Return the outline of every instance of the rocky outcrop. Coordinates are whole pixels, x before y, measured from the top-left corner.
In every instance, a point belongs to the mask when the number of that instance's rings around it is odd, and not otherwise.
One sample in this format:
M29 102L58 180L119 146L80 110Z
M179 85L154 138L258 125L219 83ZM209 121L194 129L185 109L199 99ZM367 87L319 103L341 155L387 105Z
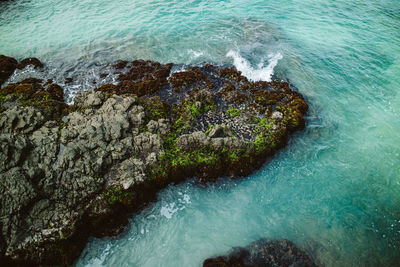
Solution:
M287 240L273 240L263 239L252 243L245 248L239 247L231 249L233 250L226 256L218 256L220 257L206 259L203 264L203 267L229 267L233 266L238 267L262 267L266 266L275 267L287 267L291 266L298 267L315 267L317 266L312 260L308 254L296 247L296 245Z
M5 263L39 265L67 265L72 263L81 252L89 236L117 235L128 222L127 218L152 200L160 189L172 182L179 182L191 177L196 177L202 182L208 182L222 176L238 177L249 174L261 166L267 158L284 145L290 133L305 126L303 116L307 110L307 105L301 95L286 82L250 82L233 68L224 68L208 65L200 67L188 67L186 71L169 75L173 65L146 61L118 62L116 67L121 71L116 84L104 84L92 92L81 92L76 96L74 105L68 106L62 101L63 93L60 86L37 79L27 79L16 84L9 84L0 90L0 198L1 204L0 239L0 260Z
M13 73L17 66L18 62L13 58L2 55L0 55L0 85L2 85Z
M27 58L18 63L17 68L20 69L24 69L26 66L31 65L35 68L43 68L44 66L42 62L39 59L35 58Z
M13 74L16 69L24 69L26 66L31 65L35 68L43 68L44 66L42 62L39 59L35 58L27 58L18 63L16 59L2 55L0 55L0 86Z

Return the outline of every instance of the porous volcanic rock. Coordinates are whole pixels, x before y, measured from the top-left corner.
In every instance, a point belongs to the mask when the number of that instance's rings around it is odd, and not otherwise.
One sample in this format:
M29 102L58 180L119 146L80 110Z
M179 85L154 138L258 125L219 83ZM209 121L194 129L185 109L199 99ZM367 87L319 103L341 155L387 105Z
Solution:
M137 60L132 62L119 62L116 66L120 71L117 84L103 84L91 92L82 91L76 96L74 105L69 106L64 103L62 88L55 84L32 78L13 84L9 84L0 90L0 191L1 212L0 227L0 262L8 264L49 265L67 265L73 263L83 249L89 236L99 237L121 233L130 216L155 198L157 192L172 182L180 182L195 176L202 182L208 182L223 176L237 177L249 174L264 164L266 159L285 144L290 133L304 127L305 122L303 117L308 107L302 95L286 82L250 82L234 68L224 68L210 65L189 67L184 71L170 74L173 64L161 64L156 62Z
M314 267L318 266L314 263L309 255L300 249L293 243L287 240L274 240L262 239L252 243L248 246L246 248L240 247L233 248L228 255L206 259L203 264L203 267L287 267L291 266L296 267Z

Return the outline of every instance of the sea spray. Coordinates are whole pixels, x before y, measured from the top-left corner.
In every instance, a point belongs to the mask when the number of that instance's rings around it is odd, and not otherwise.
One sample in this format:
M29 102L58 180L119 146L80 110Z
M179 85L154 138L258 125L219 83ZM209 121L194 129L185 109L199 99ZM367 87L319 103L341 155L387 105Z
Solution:
M227 53L227 57L233 58L233 63L238 70L242 72L242 74L252 81L271 81L275 66L277 65L279 60L283 58L280 52L273 54L268 54L268 65L261 61L257 66L257 68L253 68L250 63L237 52L232 50Z

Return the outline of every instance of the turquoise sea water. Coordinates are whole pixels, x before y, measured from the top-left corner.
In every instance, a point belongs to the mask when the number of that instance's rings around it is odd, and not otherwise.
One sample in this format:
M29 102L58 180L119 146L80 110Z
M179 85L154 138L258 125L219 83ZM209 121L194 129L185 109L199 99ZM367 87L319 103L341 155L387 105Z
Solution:
M192 182L170 186L160 193L157 201L132 219L130 228L124 236L115 239L91 240L76 266L200 266L205 258L224 253L234 246L243 246L260 238L287 238L309 252L318 264L329 266L399 266L400 259L400 94L400 2L396 0L336 0L226 0L222 1L200 0L129 0L107 1L15 0L0 4L0 53L20 58L34 56L41 59L60 84L65 76L77 76L75 85L66 88L68 94L93 87L85 76L98 77L97 66L118 59L144 59L189 64L208 62L219 64L234 64L250 78L269 80L273 70L277 78L287 78L305 95L310 105L307 128L291 139L288 145L255 174L240 180L222 179L214 185L202 187ZM18 73L11 80L28 74Z

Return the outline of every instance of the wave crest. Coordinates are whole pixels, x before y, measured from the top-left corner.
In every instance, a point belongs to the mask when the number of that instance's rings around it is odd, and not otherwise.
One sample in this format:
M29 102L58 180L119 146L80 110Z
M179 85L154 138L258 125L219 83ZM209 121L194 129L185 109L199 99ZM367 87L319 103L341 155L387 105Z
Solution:
M236 68L245 76L252 81L271 81L275 66L277 65L279 60L282 59L282 55L279 52L274 54L269 54L268 66L261 62L256 69L251 66L250 63L237 52L232 50L227 53L227 57L232 57L234 61L233 63Z

